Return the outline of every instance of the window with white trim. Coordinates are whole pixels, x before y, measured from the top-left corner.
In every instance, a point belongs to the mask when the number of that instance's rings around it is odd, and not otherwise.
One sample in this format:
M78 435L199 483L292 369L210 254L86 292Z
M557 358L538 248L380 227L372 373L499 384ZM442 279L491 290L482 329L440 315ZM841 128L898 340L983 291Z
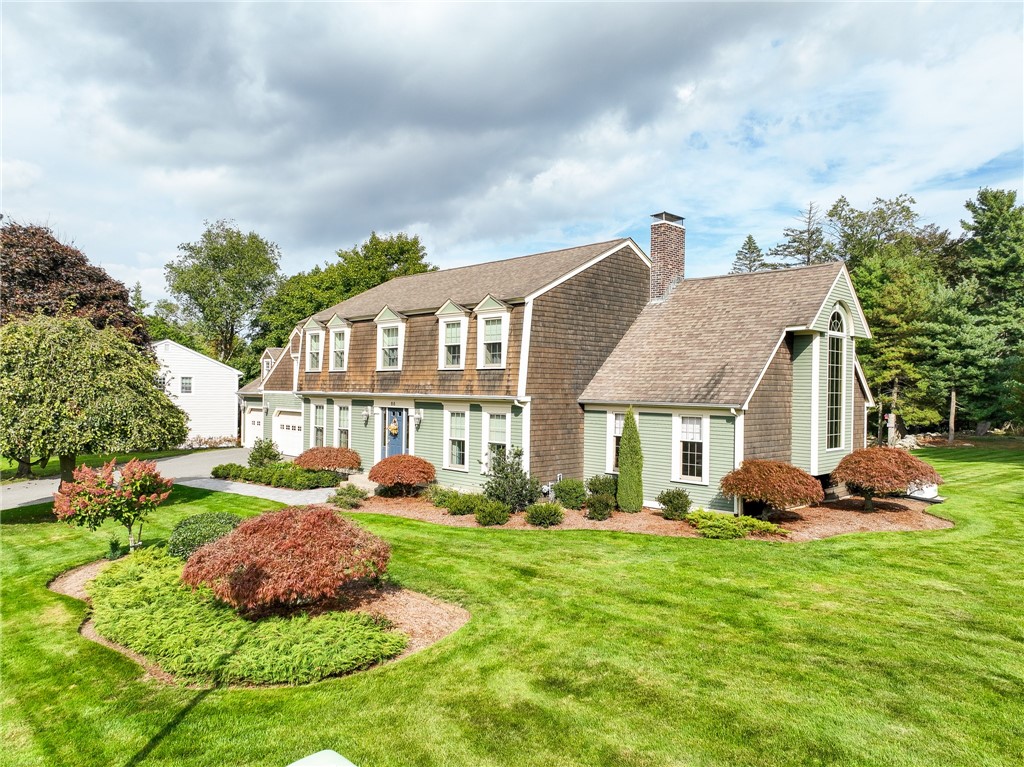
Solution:
M314 423L313 434L313 447L323 447L325 443L325 405L314 405L313 412Z
M392 323L384 325L378 325L378 340L377 369L381 371L402 370L402 348L404 337L404 323Z
M464 471L468 470L467 456L468 452L468 412L464 410L449 410L445 409L445 452L443 466L444 468Z
M307 360L306 369L309 371L319 371L321 368L322 352L322 337L323 335L321 331L313 331L307 333Z
M709 466L710 450L709 445L710 417L706 414L681 413L673 415L672 481L695 484L709 484Z
M613 413L611 443L610 445L611 451L611 469L616 473L619 469L619 455L625 419L625 412L617 412Z
M495 456L499 454L507 455L510 447L510 412L506 410L489 410L485 407L483 412L481 450L481 474L487 474L490 470Z
M336 428L336 442L335 446L341 448L346 448L350 447L350 405L336 405L336 416L335 420Z
M180 379L180 394L191 394L193 390L193 376L182 376Z
M831 315L828 334L827 364L826 411L826 447L831 450L841 448L843 443L844 402L845 334L845 320L838 310Z
M464 337L463 331L464 323L460 320L442 320L443 334L442 367L448 369L462 369L464 365L463 355Z
M269 376L272 368L273 363L271 359L264 359L262 362L262 367L263 373L262 377L265 379Z
M345 371L347 363L348 337L348 329L343 328L341 329L332 329L330 337L330 371Z
M506 364L509 330L509 313L504 312L490 312L478 315L477 336L477 367L481 369L497 369L504 368Z

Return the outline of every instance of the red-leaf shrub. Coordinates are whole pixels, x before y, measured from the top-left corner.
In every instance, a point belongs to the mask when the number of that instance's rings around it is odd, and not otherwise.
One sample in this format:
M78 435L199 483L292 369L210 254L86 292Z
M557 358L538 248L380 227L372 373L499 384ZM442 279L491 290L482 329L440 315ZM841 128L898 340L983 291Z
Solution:
M940 484L944 481L932 466L899 448L880 446L856 450L842 459L831 475L833 482L844 483L851 492L864 498L864 509L874 511L872 496L898 495L906 493L912 485Z
M327 447L316 447L306 450L293 461L294 465L307 469L318 470L355 471L361 467L361 459L358 453L349 448Z
M362 580L380 577L386 569L391 553L389 544L336 513L334 509L324 504L269 512L242 522L233 532L197 550L189 559L182 572L182 581L193 587L208 585L218 598L243 612L256 612L270 608L312 604L333 598L343 586Z
M157 471L155 462L145 462L133 458L121 470L120 480L115 477L115 460L96 469L83 465L74 470L72 482L63 482L54 497L54 512L58 519L95 531L106 519L113 519L127 529L130 549L140 545L142 527L149 513L169 497L174 480L165 478Z
M820 482L802 469L785 462L770 460L751 459L743 462L740 467L727 474L721 481L721 488L723 493L730 496L738 496L743 499L762 502L771 508L782 510L788 507L811 504L822 501L824 496Z
M368 477L370 481L397 494L412 494L418 486L427 485L435 480L435 470L433 465L424 459L411 455L396 455L381 460L371 468Z

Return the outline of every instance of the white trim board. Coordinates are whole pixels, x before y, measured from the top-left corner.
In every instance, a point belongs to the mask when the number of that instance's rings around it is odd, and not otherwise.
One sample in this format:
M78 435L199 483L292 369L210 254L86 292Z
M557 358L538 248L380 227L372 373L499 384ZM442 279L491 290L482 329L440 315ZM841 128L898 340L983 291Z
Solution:
M171 345L192 355L200 357L235 373L236 375L241 376L242 372L224 363L209 356L196 351L170 339L163 340L151 343L150 347L154 349L158 346L167 344Z

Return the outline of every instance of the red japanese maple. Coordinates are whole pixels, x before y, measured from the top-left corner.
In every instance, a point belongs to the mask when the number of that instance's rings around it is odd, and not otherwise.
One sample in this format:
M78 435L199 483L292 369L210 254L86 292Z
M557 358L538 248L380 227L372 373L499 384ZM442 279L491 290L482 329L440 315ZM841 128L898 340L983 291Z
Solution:
M911 487L929 484L941 484L943 480L933 467L902 449L891 447L879 446L857 450L843 458L831 475L832 481L844 483L851 492L864 498L864 509L873 512L873 497L907 493Z

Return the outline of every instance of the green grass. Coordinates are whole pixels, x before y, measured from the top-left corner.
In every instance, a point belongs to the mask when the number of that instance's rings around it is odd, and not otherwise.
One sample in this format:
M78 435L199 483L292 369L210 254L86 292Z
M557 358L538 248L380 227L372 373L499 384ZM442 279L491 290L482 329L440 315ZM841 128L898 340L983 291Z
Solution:
M173 450L127 453L91 454L76 456L76 467L85 464L94 468L106 463L115 458L118 464L124 463L134 458L142 460L150 460L187 454L195 451L190 449L174 449ZM55 477L60 475L59 459L55 455L49 461L45 467L33 466L32 471L33 478ZM0 456L0 484L15 481L25 481L15 477L17 469L17 463Z
M217 602L207 588L193 591L181 585L182 561L165 553L163 549L149 548L118 561L88 585L97 630L103 636L139 652L184 681L238 684L306 683L368 667L400 653L407 643L406 636L386 630L366 614L331 612L317 617L297 616L290 619L271 617L258 621L245 620L230 608Z
M629 765L651 767L687 765L1020 765L1024 755L1024 451L977 448L922 451L947 479L938 511L957 525L942 531L850 535L808 543L670 538L591 531L523 531L435 526L406 519L357 513L353 517L393 543L392 575L405 586L466 605L473 619L452 637L396 663L298 688L189 690L144 680L136 664L75 634L86 606L46 590L45 582L61 571L103 555L108 531L89 532L48 521L44 509L19 510L2 518L3 678L2 765L282 765L321 748L333 748L361 767L425 765ZM272 503L180 487L149 529L159 539L180 517L201 511L258 512Z

